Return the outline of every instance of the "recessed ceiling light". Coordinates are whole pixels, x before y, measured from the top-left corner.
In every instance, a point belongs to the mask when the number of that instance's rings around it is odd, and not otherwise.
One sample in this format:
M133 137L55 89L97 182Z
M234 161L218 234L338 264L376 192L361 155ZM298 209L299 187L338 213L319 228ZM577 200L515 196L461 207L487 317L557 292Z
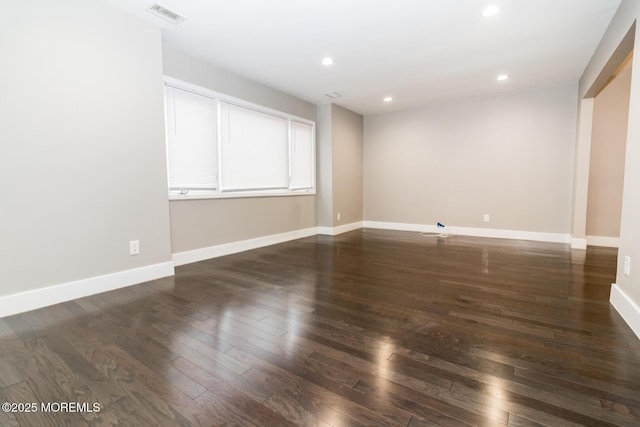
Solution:
M497 76L496 80L499 81L504 81L510 78L511 77L507 74L501 74Z
M482 13L483 18L484 17L491 17L496 15L500 12L501 8L499 6L495 5L490 5L486 7Z
M386 102L390 102L394 99L390 96L387 96L383 98L383 101Z
M329 57L326 57L322 59L322 64L326 66L332 65L334 62L334 60L333 59Z

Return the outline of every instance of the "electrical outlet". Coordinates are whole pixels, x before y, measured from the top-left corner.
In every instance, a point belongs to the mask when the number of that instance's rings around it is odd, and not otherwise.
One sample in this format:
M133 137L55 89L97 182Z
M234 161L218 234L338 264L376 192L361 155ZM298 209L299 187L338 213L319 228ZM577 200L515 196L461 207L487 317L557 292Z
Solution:
M490 222L490 214L484 214L483 217L483 222L487 223Z
M337 214L337 220L340 220L341 218L341 214L339 211Z
M625 256L624 261L624 273L626 276L630 276L630 268L631 260L630 256Z
M134 240L129 242L129 254L132 255L138 255L140 252L140 245L139 240Z

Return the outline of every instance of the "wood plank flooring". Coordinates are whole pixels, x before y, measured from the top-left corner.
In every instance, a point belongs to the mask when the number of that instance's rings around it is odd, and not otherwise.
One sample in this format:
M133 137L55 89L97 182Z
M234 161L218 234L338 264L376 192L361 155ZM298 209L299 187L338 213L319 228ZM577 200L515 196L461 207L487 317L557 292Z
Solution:
M402 426L625 426L640 425L640 342L608 302L610 286L615 280L616 250L592 247L585 251L572 251L567 245L454 236L446 239L412 233L364 229L334 237L318 236L176 268L176 276L0 319L0 402L100 404L100 411L70 410L0 413L0 426Z

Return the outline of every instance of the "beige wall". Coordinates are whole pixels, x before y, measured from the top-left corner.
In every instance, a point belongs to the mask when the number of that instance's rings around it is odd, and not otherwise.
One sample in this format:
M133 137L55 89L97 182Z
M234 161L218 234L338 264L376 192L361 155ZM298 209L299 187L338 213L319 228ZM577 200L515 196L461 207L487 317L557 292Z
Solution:
M333 212L333 167L332 154L333 150L332 145L332 104L317 105L317 130L316 147L317 211L318 225L322 227L332 227L334 215Z
M569 84L542 89L461 101L419 110L365 118L364 179L364 220L433 225L438 221L450 226L481 227L510 230L561 233L570 233L573 160L576 126L577 84ZM484 223L482 216L490 213L490 223Z
M618 257L618 265L616 283L636 304L640 306L640 220L640 153L640 81L638 75L640 67L640 55L634 55L633 59L625 160L625 166L623 196ZM613 56L617 56L616 51L630 29L640 17L640 3L636 0L623 0L580 80L580 97L584 97L594 85ZM630 256L632 269L630 276L626 276L623 271L624 256ZM632 35L632 40L637 48L640 44L640 32L636 30ZM620 53L625 56L625 52Z
M316 226L316 196L291 196L289 197L264 197L170 201L172 253L176 253L238 241L309 228ZM165 75L284 112L316 121L316 109L314 105L229 72L165 46L163 50L163 65Z
M318 193L318 226L329 228L357 223L363 221L363 116L340 106L333 104L318 105L318 145L317 149Z
M226 199L200 200L188 200L171 202L171 225L172 248L175 253L264 236L315 227L315 196L284 196L277 197Z
M2 97L0 104L0 158L4 161L0 171L0 179L4 184L0 228L0 269L3 275L0 296L170 261L169 214L166 190L161 50L161 31L100 1L84 0L23 0L3 3L3 21L0 40L0 81ZM140 239L141 255L129 256L129 240Z
M243 77L166 46L162 47L163 63L163 72L167 76L182 80L215 91L251 102L270 108L311 120L316 121L316 106L308 102Z
M577 249L587 249L586 230L589 168L594 102L594 98L584 98L579 100L578 105L578 114L576 144L574 156L574 171L572 203L572 219L571 234L572 238L571 247Z
M629 61L606 87L595 97L592 124L592 131L586 229L587 236L619 237L624 173L624 169L631 80L631 62Z
M334 104L331 110L332 154L332 163L333 201L332 205L333 219L333 225L336 226L363 221L363 116ZM342 218L337 219L338 212Z

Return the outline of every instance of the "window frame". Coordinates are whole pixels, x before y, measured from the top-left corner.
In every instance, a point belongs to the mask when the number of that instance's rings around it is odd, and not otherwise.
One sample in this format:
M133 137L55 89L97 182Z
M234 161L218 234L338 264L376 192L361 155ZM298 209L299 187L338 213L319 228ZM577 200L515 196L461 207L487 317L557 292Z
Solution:
M167 86L212 99L215 104L216 138L213 142L217 155L217 188L213 190L199 190L191 189L184 193L180 190L171 190L169 186L169 131L167 112L167 99L164 95L165 143L167 162L167 188L169 200L181 200L260 197L274 197L310 195L316 195L316 123L313 121L224 94L171 77L165 76L163 88ZM287 159L288 189L249 190L245 191L231 190L223 190L222 166L221 133L221 103L225 103L281 118L287 120L288 131L287 136ZM297 189L292 187L293 132L293 123L299 123L311 127L311 179L312 187Z

